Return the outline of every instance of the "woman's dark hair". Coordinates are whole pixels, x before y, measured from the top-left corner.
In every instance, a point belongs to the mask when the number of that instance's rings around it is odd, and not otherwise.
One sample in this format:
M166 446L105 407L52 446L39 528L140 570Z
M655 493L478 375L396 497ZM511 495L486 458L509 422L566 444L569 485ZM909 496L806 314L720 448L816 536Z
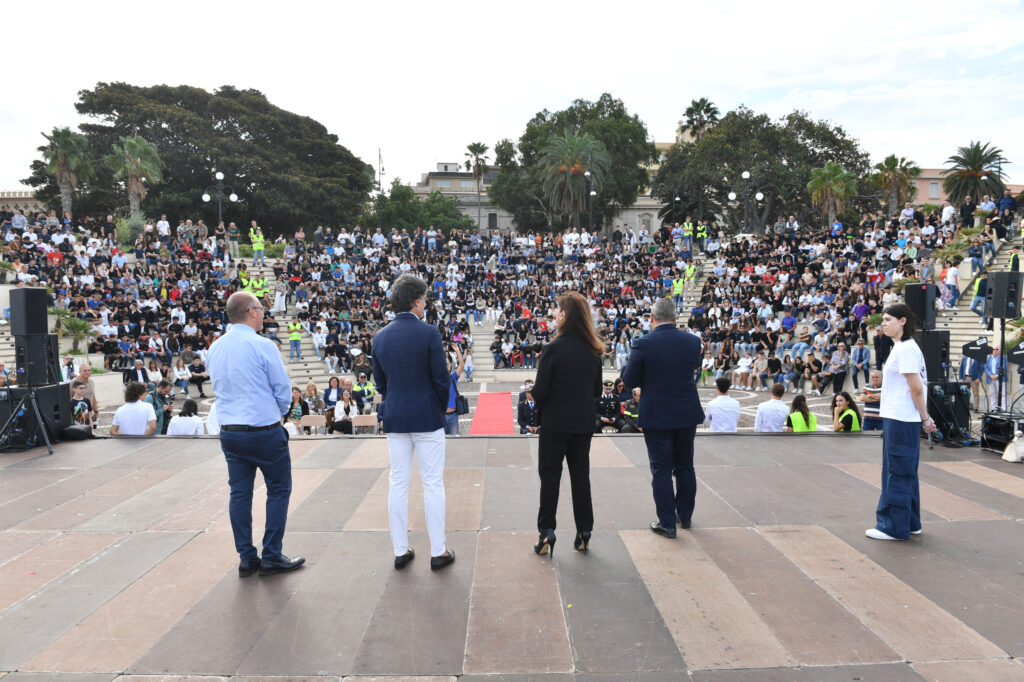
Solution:
M833 394L830 405L830 411L834 414L836 403L836 398L841 395L846 401L849 409L852 409L856 415L858 424L862 423L862 418L861 413L855 401L849 393L845 391L843 391L837 394Z
M904 303L899 303L888 306L882 313L897 319L905 318L906 322L903 328L903 334L900 341L911 339L917 339L917 333L920 326L920 322L909 306Z
M185 400L179 413L179 416L185 417L196 416L198 413L198 406L195 400L189 399Z
M802 414L806 424L810 425L810 414L807 403L806 397L802 394L798 394L793 398L790 413L799 412Z
M605 351L605 345L595 330L589 304L583 296L576 292L566 292L557 298L557 306L565 315L563 323L559 325L556 338L568 333L578 333L583 339L595 357L601 357Z

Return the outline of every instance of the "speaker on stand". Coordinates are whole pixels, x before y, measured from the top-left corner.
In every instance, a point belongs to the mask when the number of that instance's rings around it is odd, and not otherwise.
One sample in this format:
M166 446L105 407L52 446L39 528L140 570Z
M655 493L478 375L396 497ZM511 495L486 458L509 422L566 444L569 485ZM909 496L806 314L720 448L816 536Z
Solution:
M935 284L921 283L907 284L903 291L906 304L921 323L922 330L934 330L936 322L936 311L935 304L938 293L938 289Z

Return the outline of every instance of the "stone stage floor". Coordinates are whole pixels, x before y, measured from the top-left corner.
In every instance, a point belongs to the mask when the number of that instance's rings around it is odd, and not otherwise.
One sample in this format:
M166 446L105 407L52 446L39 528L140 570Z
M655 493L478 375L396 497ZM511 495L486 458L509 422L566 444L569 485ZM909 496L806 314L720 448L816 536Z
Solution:
M458 561L443 572L431 573L417 481L410 500L415 561L403 572L393 570L386 509L386 441L380 438L293 440L294 490L284 551L307 557L307 567L294 574L238 579L228 519L226 470L215 439L112 439L60 444L52 457L38 452L0 455L0 678L14 680L340 679L578 682L604 680L662 681L1024 680L1024 484L1024 468L977 449L924 449L921 468L924 534L906 542L872 542L862 532L872 524L880 473L878 437L821 435L698 436L696 461L700 483L693 529L670 541L646 529L654 516L642 437L595 437L592 449L592 479L597 525L590 553L574 552L571 502L565 480L554 561L532 554L538 488L535 438L464 438L448 440L447 530ZM263 524L258 491L255 526Z

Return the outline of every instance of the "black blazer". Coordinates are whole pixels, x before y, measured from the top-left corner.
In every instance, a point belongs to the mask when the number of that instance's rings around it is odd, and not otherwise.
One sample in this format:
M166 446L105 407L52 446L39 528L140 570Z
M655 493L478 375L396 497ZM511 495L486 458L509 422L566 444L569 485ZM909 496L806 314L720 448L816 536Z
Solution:
M542 429L571 433L593 433L595 416L595 400L601 393L601 360L593 354L582 337L574 333L568 333L557 338L545 347L541 355L533 394L541 415L540 424Z
M670 324L662 324L633 343L630 359L621 376L628 388L640 386L642 390L638 422L640 429L669 430L698 425L704 421L705 416L700 403L694 377L701 360L701 342L699 338Z

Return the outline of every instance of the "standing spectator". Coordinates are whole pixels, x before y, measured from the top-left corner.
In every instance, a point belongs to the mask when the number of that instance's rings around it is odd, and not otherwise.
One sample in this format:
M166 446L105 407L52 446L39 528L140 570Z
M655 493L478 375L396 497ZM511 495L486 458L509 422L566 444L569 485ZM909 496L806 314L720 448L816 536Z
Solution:
M988 272L983 269L980 275L976 280L973 290L973 296L970 306L970 310L981 317L981 321L983 326L987 327L987 320L985 314L985 307L988 284Z
M84 384L83 397L86 401L90 403L92 411L91 418L94 428L98 418L98 402L96 396L96 390L95 383L91 377L91 367L88 365L83 365L79 372L78 379Z
M118 408L114 415L109 435L123 435L150 436L155 433L157 425L157 417L151 405L141 399L148 393L145 384L138 382L130 382L125 389L125 404Z
M858 387L858 380L859 376L862 372L866 385L869 381L870 361L870 350L865 345L863 338L858 338L851 355L851 369L855 391Z
M946 274L945 285L950 294L950 303L951 307L955 307L960 294L959 284L960 280L959 268L951 261L946 261Z
M1001 347L993 344L991 353L986 360L984 369L989 398L989 410L995 411L1005 409L1007 386L1009 380L1007 373L1007 362L1006 357L1001 355ZM1002 377L1002 396L999 390L1000 377Z
M178 415L172 417L167 428L167 435L172 436L184 436L203 435L206 431L203 420L198 415L198 406L195 400L186 399Z
M257 570L263 575L292 571L304 564L303 557L290 558L281 553L291 490L291 462L287 434L281 425L281 415L287 412L290 402L290 382L279 352L272 342L258 336L256 332L262 329L264 309L255 295L248 292L236 292L228 299L225 311L232 326L210 348L209 357L217 400L215 404L221 445L227 463L231 493L229 512L236 549L240 556L239 577L247 577ZM262 473L267 490L266 516L262 559L258 555L252 541L252 519L251 508L255 473L258 468Z
M879 327L876 331L873 341L875 352L875 368L881 371L894 345L893 340L883 333Z
M842 392L850 365L850 357L845 342L839 342L836 351L832 353L831 362L832 390L834 394Z
M882 373L879 369L871 370L870 377L870 383L864 387L861 397L864 404L863 411L864 420L863 425L863 431L882 430L883 424L880 414L880 405L882 378Z
M464 363L461 349L458 344L451 344L457 357L457 364L453 364L452 359L446 355L447 368L449 375L450 383L445 415L445 434L459 436L459 425L457 409L457 399L458 393L457 384L464 369ZM369 397L364 395L364 401Z
M904 304L895 304L883 312L882 332L894 340L894 348L883 369L883 387L880 404L880 413L883 420L883 463L881 481L881 493L876 513L876 526L865 531L867 537L880 540L908 539L910 534L920 534L921 528L918 465L920 453L920 433L922 428L929 434L937 427L927 411L925 391L927 381L924 358L914 338L917 322L910 308Z
M72 397L71 400L71 409L73 420L76 425L88 425L91 429L93 426L91 411L91 406L84 396L85 385L81 381L76 379L71 386Z
M982 389L981 388L981 380L985 367L985 363L963 355L958 372L958 377L960 381L969 383L972 394L972 406L975 411L978 411ZM1024 382L1020 385L1024 386Z
M731 386L731 382L726 376L715 380L717 396L709 402L705 410L706 414L705 421L711 432L736 432L741 412L739 402L727 394Z
M538 462L540 481L540 502L538 514L538 541L533 550L539 555L552 553L556 539L556 516L563 459L568 464L577 534L573 545L578 551L588 549L594 521L589 476L589 452L594 429L594 400L601 392L601 357L606 347L595 331L588 301L579 293L567 292L557 298L557 336L542 352L533 393L540 411L540 427Z
M652 474L652 488L658 519L650 525L653 532L668 538L675 538L677 519L684 530L690 528L695 504L696 478L693 466L693 444L697 425L704 421L694 378L700 362L701 341L696 335L675 328L676 310L669 299L660 299L652 305L650 317L651 332L634 342L629 363L621 376L627 387L641 387L644 393L639 406L638 426L643 432Z
M785 385L781 383L774 383L770 389L771 398L758 406L754 428L755 432L783 432L789 412L788 408L782 399L785 393Z
M454 562L455 554L445 543L445 496L443 476L445 457L445 407L448 403L450 385L440 333L437 328L427 324L420 319L426 311L426 283L412 274L403 274L396 279L390 289L390 304L396 314L394 320L375 334L373 346L372 363L375 383L384 400L381 411L389 447L391 471L389 479L389 514L396 569L404 569L415 556L408 544L408 497L413 451L417 453L423 486L426 523L431 545L431 570L438 570ZM421 362L409 362L410 357L422 358Z

